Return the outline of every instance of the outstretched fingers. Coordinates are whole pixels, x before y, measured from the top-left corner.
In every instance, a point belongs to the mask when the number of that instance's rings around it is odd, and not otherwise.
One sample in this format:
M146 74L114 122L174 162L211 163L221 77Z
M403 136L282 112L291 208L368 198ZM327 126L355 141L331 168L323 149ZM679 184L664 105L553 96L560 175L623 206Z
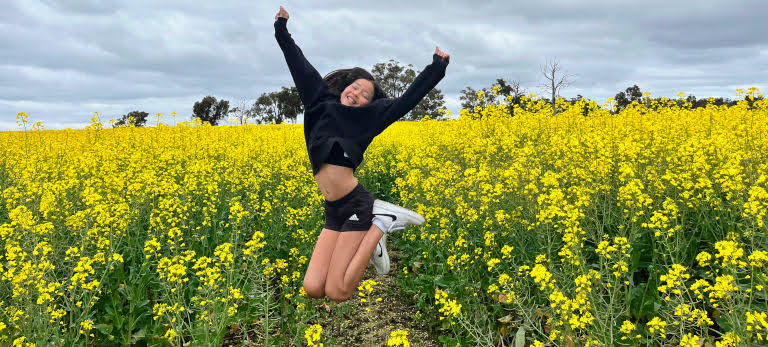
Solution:
M440 50L438 46L436 46L435 54L439 55L443 60L449 61L450 57L450 55Z
M288 19L289 18L289 14L288 13L284 8L283 6L280 6L280 8L278 12L275 17L275 21L277 21L277 19L281 17L284 18Z

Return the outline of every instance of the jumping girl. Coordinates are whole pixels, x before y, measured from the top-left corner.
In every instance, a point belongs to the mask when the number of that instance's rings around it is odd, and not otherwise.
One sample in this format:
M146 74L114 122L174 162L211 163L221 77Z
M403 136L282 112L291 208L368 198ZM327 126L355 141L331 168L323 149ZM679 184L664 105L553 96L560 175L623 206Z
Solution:
M367 265L370 261L380 274L388 273L390 265L386 249L386 233L403 229L408 225L421 225L425 219L415 212L374 198L354 177L355 170L362 162L364 152L375 136L415 107L418 103L443 78L450 56L436 48L432 63L423 70L400 98L387 98L370 73L359 67L334 71L322 78L304 56L287 31L288 12L281 6L275 18L275 36L282 51L304 107L304 134L314 178L325 199L324 206L326 221L317 241L303 281L303 286L308 295L315 298L328 297L337 302L346 300L352 295L362 278Z

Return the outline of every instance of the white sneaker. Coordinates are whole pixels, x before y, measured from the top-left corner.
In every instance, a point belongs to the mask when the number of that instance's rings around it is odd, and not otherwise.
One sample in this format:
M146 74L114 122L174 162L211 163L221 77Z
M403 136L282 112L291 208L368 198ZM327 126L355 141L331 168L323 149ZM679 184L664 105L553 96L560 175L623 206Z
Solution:
M378 274L387 274L390 270L390 260L387 252L386 245L386 239L387 235L385 232L380 239L374 252L371 257L370 262L374 267Z
M374 219L380 220L386 227L385 233L403 229L409 225L422 225L425 221L424 217L413 211L400 206L376 199L373 206L373 213Z

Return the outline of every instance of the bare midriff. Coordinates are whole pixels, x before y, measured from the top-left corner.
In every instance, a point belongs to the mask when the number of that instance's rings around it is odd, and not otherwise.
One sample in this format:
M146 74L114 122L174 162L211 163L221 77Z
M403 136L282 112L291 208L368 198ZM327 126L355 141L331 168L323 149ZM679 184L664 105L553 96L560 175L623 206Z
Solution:
M334 201L343 197L353 190L357 186L358 182L354 176L354 172L352 168L325 163L321 165L320 169L314 177L321 192L327 201Z

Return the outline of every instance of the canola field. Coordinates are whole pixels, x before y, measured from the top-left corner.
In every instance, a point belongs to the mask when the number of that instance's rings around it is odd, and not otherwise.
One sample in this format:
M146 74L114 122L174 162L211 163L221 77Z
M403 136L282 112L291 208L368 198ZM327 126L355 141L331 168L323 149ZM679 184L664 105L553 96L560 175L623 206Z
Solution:
M761 345L768 339L768 225L768 103L752 88L737 105L693 109L677 100L645 100L613 115L606 106L585 100L572 105L559 101L557 115L545 101L524 98L521 105L501 105L462 111L459 120L397 122L373 141L356 176L377 197L415 210L427 218L423 226L411 227L390 237L389 248L403 254L398 267L391 270L399 293L419 311L412 319L430 326L443 345L626 346L665 345L702 346ZM308 298L301 288L304 271L323 222L322 197L313 180L300 125L210 126L187 122L174 126L106 128L96 117L87 129L46 131L20 113L22 131L0 132L0 345L28 346L101 345L221 345L226 336L240 335L241 345L334 345L324 330L329 318L327 302ZM388 345L414 345L405 326L391 333ZM350 300L378 301L366 297L375 281L367 280Z

